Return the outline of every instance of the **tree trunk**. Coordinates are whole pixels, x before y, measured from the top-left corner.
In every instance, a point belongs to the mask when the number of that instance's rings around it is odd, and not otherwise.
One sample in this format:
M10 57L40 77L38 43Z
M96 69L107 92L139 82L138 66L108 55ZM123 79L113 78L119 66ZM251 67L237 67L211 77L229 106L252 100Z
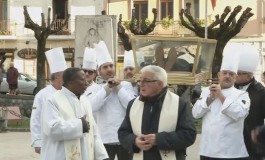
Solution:
M38 40L37 47L37 52L38 50L37 55L37 92L46 86L46 82L45 69L45 51L46 43L46 39L43 38L43 40Z

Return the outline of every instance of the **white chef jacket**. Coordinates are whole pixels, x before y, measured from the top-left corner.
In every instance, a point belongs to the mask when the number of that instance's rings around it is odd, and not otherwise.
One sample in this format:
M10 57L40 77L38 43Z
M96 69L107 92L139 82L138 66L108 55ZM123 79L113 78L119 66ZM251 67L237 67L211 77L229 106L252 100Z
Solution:
M44 104L48 97L49 97L54 93L57 91L52 85L48 85L37 93L35 96L33 104L33 107L30 120L30 124L31 138L31 146L34 147L41 147L41 114L42 108Z
M89 85L83 95L87 96L89 99L96 93L97 93L97 90L98 92L101 88L101 86L93 81L90 86Z
M92 100L91 98L93 97L98 98L96 97L95 96L95 95L102 87L98 84L93 81L91 85L87 87L87 88L83 95L89 98L91 102ZM93 112L93 115L96 122L97 122L97 115L96 117L97 113L95 112Z
M206 103L206 100L210 93L209 87L203 89L200 97L194 105L192 113L195 118L203 118L202 127L200 150L200 155L215 158L233 158L248 157L248 153L245 146L244 141L243 135L244 119L247 117L250 105L250 100L247 92L239 90L233 87L226 89L222 89L222 93L226 98L223 105L219 99L215 99L208 107Z
M99 84L100 87L101 85L101 89L90 98L91 99L92 109L99 129L100 135L104 144L110 144L119 143L118 136L117 132L125 116L127 106L130 100L134 99L135 98L134 93L132 86L130 82L122 81L120 85L121 85L121 87L117 92L117 88L109 89L110 90L111 90L110 94L105 90L104 86L108 85L106 84Z
M89 160L89 155L90 149L88 143L88 138L87 140L88 135L83 133L82 123L80 118L85 115L89 116L78 98L77 98L75 94L68 90L67 88L63 87L61 91L67 98L70 104L73 108L76 118L71 119L66 121L59 115L58 104L57 104L54 96L48 99L42 113L43 113L42 121L43 129L42 135L43 141L42 145L41 158L43 160L65 160L65 154L64 141L76 139L80 139L81 150L82 160ZM95 160L102 160L108 158L108 155L103 144L98 132L97 126L94 122L90 122L90 128L93 127L94 131L94 148ZM87 109L91 109L90 103L87 98Z

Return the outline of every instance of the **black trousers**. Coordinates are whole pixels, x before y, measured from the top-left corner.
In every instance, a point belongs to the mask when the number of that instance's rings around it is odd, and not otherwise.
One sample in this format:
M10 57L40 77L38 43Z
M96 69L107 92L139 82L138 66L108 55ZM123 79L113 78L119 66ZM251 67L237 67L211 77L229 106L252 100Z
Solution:
M114 160L116 155L117 155L118 160L129 160L130 158L129 152L120 145L116 145L104 144L105 147L109 156L109 158L110 160Z
M200 156L200 160L248 160L247 156L246 158L214 158L202 156Z

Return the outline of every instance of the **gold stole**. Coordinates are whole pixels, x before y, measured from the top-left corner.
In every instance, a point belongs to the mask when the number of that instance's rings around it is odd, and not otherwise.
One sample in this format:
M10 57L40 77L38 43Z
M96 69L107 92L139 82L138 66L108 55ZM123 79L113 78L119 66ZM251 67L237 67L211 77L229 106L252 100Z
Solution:
M167 91L162 107L160 115L158 130L158 134L160 132L170 132L175 131L177 123L178 117L179 100L179 96L169 91ZM133 132L136 136L140 136L142 134L141 130L142 122L142 118L144 106L143 102L139 100L139 97L137 97L134 102L131 108L130 113L130 120ZM175 151L173 150L160 150L160 154L162 158L162 160L171 160L176 159ZM138 153L134 153L133 158L133 160L143 160L143 152L142 150Z
M72 107L69 102L69 101L65 95L60 91L57 91L55 94L55 99L58 105L59 109L59 113L61 117L65 120L71 119L72 118L76 118L75 114ZM81 147L80 143L80 139L75 139L77 140L70 140L64 141L65 153L66 160L82 160ZM89 142L90 152L89 157L90 155L90 160L93 160L94 158L94 149L93 124L94 124L92 120L91 121L92 114L91 110L90 110L85 107L87 105L83 105L84 109L87 114L86 120L90 122L90 126L89 135L88 135L90 140ZM83 104L81 100L81 105ZM92 121L92 125L91 123Z
M86 115L86 119L90 124L90 126L89 133L85 135L88 135L89 152L90 160L94 160L94 128L95 122L93 117L91 105L90 104L90 108L87 107L88 103L87 101L88 99L86 97L82 96L80 98L81 104L84 108L87 116Z

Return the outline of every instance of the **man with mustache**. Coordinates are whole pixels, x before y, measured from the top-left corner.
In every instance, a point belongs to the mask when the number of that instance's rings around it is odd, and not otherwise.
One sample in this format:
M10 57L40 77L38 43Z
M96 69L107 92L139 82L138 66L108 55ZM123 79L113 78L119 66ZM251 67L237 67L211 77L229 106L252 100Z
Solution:
M118 160L129 160L129 154L120 144L118 138L117 132L120 125L125 115L127 105L130 100L134 98L134 94L132 86L129 82L123 81L121 82L119 78L116 77L115 72L114 64L106 45L102 40L97 44L95 44L95 48L97 56L98 70L99 74L106 83L102 84L99 84L101 88L94 94L90 97L92 105L93 113L97 122L99 130L101 137L109 156L110 160L114 160L117 154Z
M125 51L124 56L124 78L129 81L130 81L135 93L135 96L137 96L139 91L138 86L136 82L134 77L135 71L135 64L133 52L132 50L128 51Z
M213 84L206 88L204 88L199 99L196 102L192 110L193 116L196 118L202 118L202 129L200 151L200 160L218 160L222 159L231 160L248 160L248 153L245 146L243 134L244 123L244 119L247 117L250 105L250 100L247 92L239 90L234 87L234 84L236 80L237 74L239 57L237 53L238 48L233 45L227 45L224 50L223 55L223 59L220 71L218 74L218 80L219 84Z

